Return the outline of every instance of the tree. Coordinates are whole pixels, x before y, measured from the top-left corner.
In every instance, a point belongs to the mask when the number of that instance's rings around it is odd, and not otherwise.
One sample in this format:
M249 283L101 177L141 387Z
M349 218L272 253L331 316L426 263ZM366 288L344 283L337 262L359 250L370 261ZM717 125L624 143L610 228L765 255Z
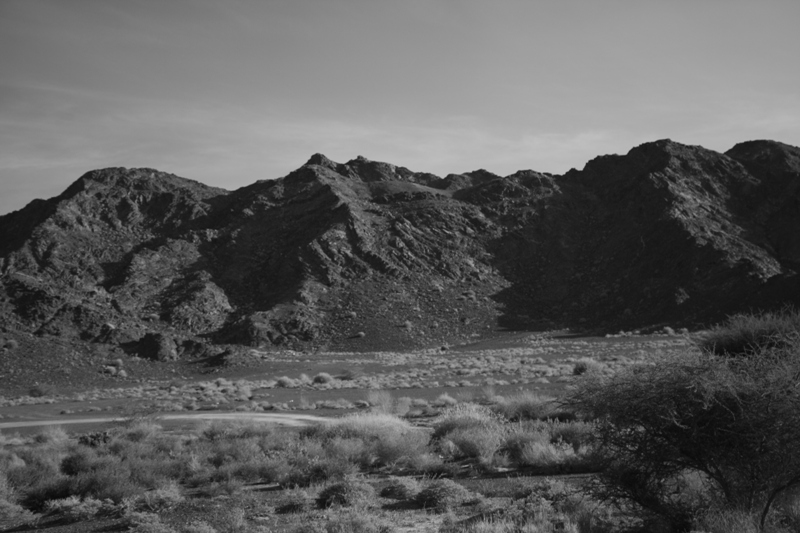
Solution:
M738 354L717 355L709 351L695 351L671 360L662 360L651 366L637 366L609 378L588 379L571 394L567 401L573 408L597 421L595 443L604 468L600 478L604 496L633 502L648 511L667 518L676 530L689 530L694 513L708 505L711 498L720 498L732 508L759 515L762 530L774 502L783 492L800 484L800 344L783 342L779 347L773 346ZM705 490L694 495L688 494L689 479L699 480Z

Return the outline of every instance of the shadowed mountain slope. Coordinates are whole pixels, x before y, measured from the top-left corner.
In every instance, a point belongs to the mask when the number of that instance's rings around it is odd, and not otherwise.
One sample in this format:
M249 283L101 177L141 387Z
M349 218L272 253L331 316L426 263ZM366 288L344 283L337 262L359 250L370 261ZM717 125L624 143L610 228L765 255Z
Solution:
M0 217L0 315L7 330L117 346L155 360L203 354L214 344L323 349L392 349L463 341L504 328L536 329L568 326L595 330L709 323L735 311L774 307L798 301L797 270L800 258L800 149L768 140L740 143L725 154L663 140L638 146L625 155L602 156L562 176L523 170L504 178L483 170L441 177L359 157L342 165L316 153L305 165L281 179L260 181L231 192L149 169L105 169L87 173L56 198L34 201L22 210Z

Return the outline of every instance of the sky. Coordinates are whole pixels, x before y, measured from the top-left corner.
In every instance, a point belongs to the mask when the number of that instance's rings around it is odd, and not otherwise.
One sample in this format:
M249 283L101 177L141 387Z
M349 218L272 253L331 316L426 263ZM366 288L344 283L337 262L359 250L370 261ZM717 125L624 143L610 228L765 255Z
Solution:
M259 180L283 177L318 152L343 163L359 155L442 176L483 168L503 176L524 168L561 174L602 154L625 153L636 145L664 138L723 151L744 140L773 139L800 147L800 2L794 0L7 0L0 0L0 215L21 208L34 198L55 197L88 170L107 167L150 167L231 190Z

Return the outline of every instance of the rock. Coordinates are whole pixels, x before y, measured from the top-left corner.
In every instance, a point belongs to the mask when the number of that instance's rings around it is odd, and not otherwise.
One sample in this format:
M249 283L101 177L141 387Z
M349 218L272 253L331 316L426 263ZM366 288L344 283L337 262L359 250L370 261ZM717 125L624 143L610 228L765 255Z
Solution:
M139 341L138 352L139 356L145 359L157 361L169 361L176 360L178 356L176 345L172 337L162 333L148 333Z
M483 170L440 177L361 157L339 164L319 154L285 178L259 181L231 192L151 169L104 169L86 173L56 198L34 201L22 209L0 217L0 318L5 334L35 333L41 338L60 336L60 341L134 348L143 357L158 360L206 356L226 348L208 349L214 343L269 349L389 350L462 342L476 332L535 327L628 330L668 323L693 326L710 323L736 312L800 302L800 285L795 267L800 263L800 149L771 141L744 142L723 154L662 139L636 147L623 155L601 156L561 176L526 170L502 177ZM413 336L404 321L413 319Z

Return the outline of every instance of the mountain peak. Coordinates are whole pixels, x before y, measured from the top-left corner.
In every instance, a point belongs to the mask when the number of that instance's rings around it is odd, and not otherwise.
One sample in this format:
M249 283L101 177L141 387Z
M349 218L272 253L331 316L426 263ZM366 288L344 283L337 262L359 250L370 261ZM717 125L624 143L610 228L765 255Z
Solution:
M337 166L337 164L324 155L320 153L314 153L305 164L306 166L311 165L317 165L332 168Z

